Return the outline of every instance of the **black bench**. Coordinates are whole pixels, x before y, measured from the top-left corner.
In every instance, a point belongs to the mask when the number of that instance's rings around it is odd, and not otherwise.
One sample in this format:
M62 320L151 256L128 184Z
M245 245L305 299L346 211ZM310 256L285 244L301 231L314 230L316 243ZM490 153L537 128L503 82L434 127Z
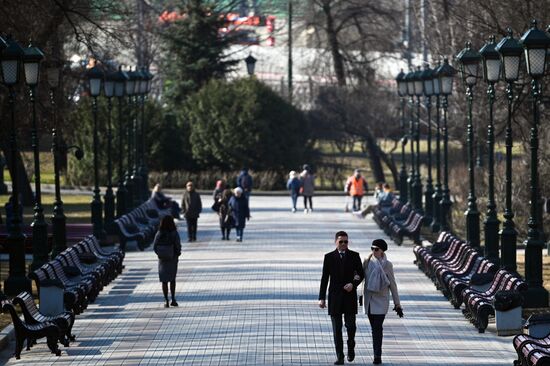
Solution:
M550 334L547 335L541 338L534 337L526 334L519 334L514 337L512 342L517 354L518 359L514 361L514 365L521 366L526 365L533 366L550 365Z
M16 359L20 359L21 352L23 348L25 340L27 341L27 351L33 345L35 340L43 338L47 338L47 345L51 352L57 356L62 355L57 343L61 335L61 329L53 322L49 321L39 322L34 324L30 324L20 319L16 312L14 305L10 301L4 300L2 303L2 309L9 312L11 316L15 331L15 338L16 342L15 349L15 355Z
M53 322L61 329L61 335L59 342L68 347L70 341L75 341L75 336L71 333L75 318L75 314L69 311L65 311L55 316L48 316L41 313L40 312L33 299L31 294L25 291L18 295L12 300L13 304L19 305L22 311L26 324L38 324L48 322Z
M493 316L495 310L493 306L493 301L496 295L500 291L504 291L515 290L521 292L527 291L527 285L523 280L507 270L501 269L495 275L488 290L481 292L471 288L467 288L462 291L462 297L465 305L464 314L476 327L481 334L487 328L489 316Z

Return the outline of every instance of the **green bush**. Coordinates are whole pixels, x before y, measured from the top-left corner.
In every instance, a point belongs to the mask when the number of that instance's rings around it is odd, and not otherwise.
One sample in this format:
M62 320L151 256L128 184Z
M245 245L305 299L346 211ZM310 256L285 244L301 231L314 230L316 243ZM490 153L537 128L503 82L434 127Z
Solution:
M301 112L276 94L267 86L254 78L245 78L232 81L212 80L198 92L190 96L182 112L190 129L190 140L193 158L203 167L218 167L222 170L236 170L246 166L256 170L266 170L285 171L293 169L311 158L312 148L308 123Z

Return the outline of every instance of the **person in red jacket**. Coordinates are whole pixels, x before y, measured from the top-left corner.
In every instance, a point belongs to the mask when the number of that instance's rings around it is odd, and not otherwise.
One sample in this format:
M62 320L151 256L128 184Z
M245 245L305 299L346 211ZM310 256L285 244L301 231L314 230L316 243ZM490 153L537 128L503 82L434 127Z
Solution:
M361 211L361 201L363 196L366 192L368 190L368 186L366 180L361 176L361 172L359 169L355 169L354 174L347 179L345 190L347 194L353 197L353 211Z

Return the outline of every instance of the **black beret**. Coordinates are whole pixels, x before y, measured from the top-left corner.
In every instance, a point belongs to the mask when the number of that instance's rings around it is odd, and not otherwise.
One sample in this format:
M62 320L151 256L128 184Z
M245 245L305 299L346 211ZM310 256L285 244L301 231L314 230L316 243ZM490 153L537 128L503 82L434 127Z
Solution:
M388 247L387 243L382 239L375 239L374 241L373 239L372 246L380 247L379 248L383 250L381 251L386 251Z

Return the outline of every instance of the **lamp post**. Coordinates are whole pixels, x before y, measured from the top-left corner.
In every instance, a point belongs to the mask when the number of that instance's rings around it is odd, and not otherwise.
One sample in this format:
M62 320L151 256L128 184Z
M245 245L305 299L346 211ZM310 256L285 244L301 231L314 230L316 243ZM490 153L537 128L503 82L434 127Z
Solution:
M401 116L401 127L402 131L401 148L401 156L400 183L399 192L400 190L400 200L403 204L407 202L408 198L407 173L406 169L405 154L405 145L407 141L406 137L405 116L405 98L407 94L407 84L403 70L402 69L395 79L397 84L397 88L398 94L400 98Z
M431 227L432 232L438 232L441 228L440 221L441 209L440 202L442 197L441 174L441 148L440 150L441 140L440 115L440 110L441 106L440 99L441 92L440 83L438 76L438 71L441 66L439 61L437 65L432 72L433 84L433 93L436 99L436 149L435 153L436 163L436 180L435 189L432 197L433 207Z
M146 142L146 134L147 128L146 124L145 107L145 102L148 91L149 79L152 75L143 67L141 71L140 90L141 123L140 130L141 128L140 155L140 165L139 170L141 178L142 185L141 196L142 201L146 201L149 197L148 174L148 170L146 166L145 150Z
M63 204L60 192L60 178L59 167L60 163L59 138L57 130L57 118L56 91L59 85L60 71L59 65L51 64L46 70L48 83L50 87L50 103L52 107L53 116L52 141L52 150L54 162L54 175L55 197L53 210L53 214L51 218L52 222L53 245L52 252L52 258L61 252L66 248L66 217L64 213Z
M415 178L413 182L413 186L415 203L415 208L420 214L424 214L422 203L422 186L420 168L420 111L421 103L420 99L423 94L424 85L422 78L422 71L420 66L418 66L417 70L414 74L414 88L415 94L417 98L416 105L417 109L416 122L415 132L416 148L416 165Z
M426 189L424 194L425 200L425 224L431 224L433 217L433 198L434 190L432 182L432 161L431 138L431 97L434 93L433 70L426 64L425 68L421 75L423 83L423 89L425 97L425 105L427 113L427 145L428 167L428 173L426 183Z
M124 215L127 211L126 205L128 192L124 184L124 172L123 168L124 156L124 138L123 113L123 100L125 93L125 83L128 78L127 74L123 72L120 65L118 71L113 75L115 84L114 89L114 94L118 101L118 186L116 196L116 209L117 217Z
M125 91L128 98L127 109L128 116L127 131L127 168L125 176L124 186L126 187L127 193L126 209L129 213L134 207L134 195L136 194L134 185L132 179L132 145L133 113L132 104L134 92L135 78L134 74L130 69L127 73L128 77L125 82Z
M103 206L100 196L99 181L99 162L98 157L99 150L98 123L98 116L97 97L100 95L102 82L104 77L103 71L96 65L95 65L87 71L87 77L89 81L89 90L92 97L92 111L94 124L93 129L93 148L94 182L93 199L91 203L91 209L92 215L91 219L93 226L93 235L99 240L104 241L106 236L104 229L102 216Z
M25 81L29 89L29 94L31 103L32 113L31 141L32 145L34 162L35 186L35 197L34 216L31 224L32 230L32 237L33 259L31 266L31 270L35 270L48 261L48 252L49 254L48 242L47 223L45 222L42 204L41 193L40 165L39 152L39 142L37 128L36 103L36 90L40 77L40 64L44 56L41 50L31 43L24 51L23 65L24 67Z
M517 242L517 231L513 220L514 216L512 205L512 150L513 146L512 125L512 109L514 97L514 82L518 80L523 48L516 39L513 38L512 29L508 28L508 35L500 41L496 48L501 57L503 70L503 76L507 84L508 117L507 119L505 143L506 143L506 170L505 187L506 193L503 228L500 232L501 248L501 267L511 271L515 272L517 268L516 260Z
M253 76L254 74L255 69L255 65L257 61L257 59L253 57L251 53L250 53L248 57L246 57L244 61L245 61L247 69L247 72L249 76Z
M443 111L443 125L442 129L443 135L443 147L444 165L443 176L442 197L440 203L440 218L441 230L446 231L450 230L449 220L451 204L448 175L449 170L448 157L448 130L447 123L448 97L452 94L453 80L456 70L449 64L447 59L444 59L443 64L437 70L437 76L439 80L439 85L441 94L443 97L442 105Z
M15 93L13 89L15 85L19 82L21 63L24 56L24 52L20 45L13 39L7 37L6 41L7 47L2 50L1 62L2 70L2 77L4 85L8 87L9 91L8 103L9 103L11 117L10 134L10 158L12 181L12 194L10 198L11 202L12 214L11 222L8 221L8 229L7 246L9 253L9 275L4 284L5 292L8 295L16 295L22 291L31 291L31 281L26 277L25 268L25 250L24 245L25 237L21 230L21 221L19 197L19 189L17 164L18 150L16 136L15 107Z
M410 71L405 77L407 88L407 94L409 97L409 129L410 151L410 168L408 180L408 186L409 198L408 202L411 207L414 208L415 200L414 198L415 192L413 188L413 184L415 175L415 165L414 142L414 79L414 72Z
M141 73L137 70L131 73L134 78L134 92L133 90L135 113L132 120L133 128L133 166L131 179L133 186L133 208L137 207L141 204L142 196L142 182L139 170L140 159L139 154L140 149L139 126L138 119L139 121L139 106L140 84L142 77Z
M466 219L467 237L467 241L473 248L480 248L480 233L479 212L477 208L475 192L474 159L474 137L472 111L473 97L473 89L479 76L479 66L481 58L480 54L476 51L471 49L471 43L467 42L465 48L456 56L460 64L460 69L466 88L466 94L468 106L467 138L468 150L469 193L468 198L468 207L465 213Z
M482 58L483 72L484 79L488 85L487 91L489 110L489 122L487 130L488 176L488 193L486 218L484 224L485 256L496 264L499 265L499 236L498 234L500 222L497 217L495 197L494 176L494 145L495 141L494 132L494 119L493 110L495 95L495 90L494 85L499 81L501 70L501 62L499 53L495 49L496 44L494 36L491 36L490 41L483 46L479 52Z
M114 96L115 82L115 76L113 72L109 72L105 74L105 79L103 84L104 94L107 99L107 185L104 197L105 206L104 223L104 227L107 233L113 234L115 230L114 224L115 212L115 198L112 187L112 125L111 121L112 109L112 97Z
M550 46L550 38L542 31L537 28L537 24L534 20L530 29L523 34L520 41L524 48L528 75L532 77L531 88L532 98L533 120L530 137L531 162L530 187L530 216L528 222L528 233L525 252L525 278L529 287L525 296L525 307L548 307L548 292L543 288L542 269L542 250L544 243L540 237L537 204L539 196L538 185L538 134L539 112L538 108L541 98L541 92L538 81L544 74L548 47Z

